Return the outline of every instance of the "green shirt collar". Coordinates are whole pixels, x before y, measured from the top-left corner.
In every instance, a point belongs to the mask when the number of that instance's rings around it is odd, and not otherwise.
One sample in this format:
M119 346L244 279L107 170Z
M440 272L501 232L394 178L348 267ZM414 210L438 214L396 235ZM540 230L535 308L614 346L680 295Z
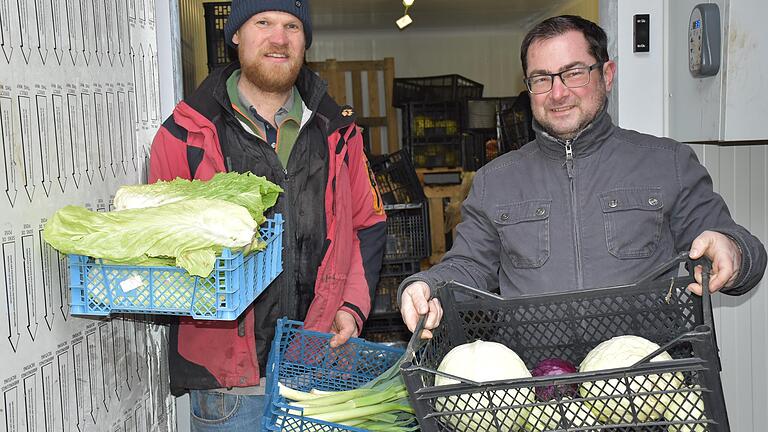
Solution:
M250 128L253 133L263 139L266 137L264 131L266 121L258 114L251 104L247 101L239 91L238 84L241 74L241 69L236 69L226 81L227 92L231 103L239 119L243 121ZM293 120L300 126L303 114L302 99L298 90L295 85L292 92L283 106L279 108L275 115L275 124L279 127L285 120Z

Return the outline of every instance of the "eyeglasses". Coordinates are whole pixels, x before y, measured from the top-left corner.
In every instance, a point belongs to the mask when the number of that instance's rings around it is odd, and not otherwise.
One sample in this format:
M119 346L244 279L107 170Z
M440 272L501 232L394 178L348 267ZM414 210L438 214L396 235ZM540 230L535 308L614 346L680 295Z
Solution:
M589 66L572 68L558 73L546 74L537 74L523 79L527 87L528 91L532 94L541 94L549 92L552 88L555 77L559 77L564 85L569 88L577 88L585 86L589 84L590 80L591 71L602 66L605 62L599 62Z

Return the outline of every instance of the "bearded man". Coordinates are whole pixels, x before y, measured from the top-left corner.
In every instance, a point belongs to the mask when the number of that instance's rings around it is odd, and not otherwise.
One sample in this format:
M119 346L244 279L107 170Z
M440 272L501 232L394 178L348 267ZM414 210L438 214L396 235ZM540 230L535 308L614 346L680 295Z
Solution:
M235 322L203 322L182 318L171 326L169 358L171 389L175 395L190 391L192 431L259 431L263 414L266 365L277 318L282 316L305 321L305 328L335 333L330 345L337 346L358 335L370 310L371 295L378 279L385 242L385 215L363 151L362 139L351 108L339 106L327 93L327 84L303 65L305 50L313 42L308 0L234 0L225 29L226 41L237 48L238 61L211 73L191 96L180 102L154 138L150 159L150 182L180 178L207 180L220 171L250 172L268 179L284 188L273 211L284 215L283 272Z

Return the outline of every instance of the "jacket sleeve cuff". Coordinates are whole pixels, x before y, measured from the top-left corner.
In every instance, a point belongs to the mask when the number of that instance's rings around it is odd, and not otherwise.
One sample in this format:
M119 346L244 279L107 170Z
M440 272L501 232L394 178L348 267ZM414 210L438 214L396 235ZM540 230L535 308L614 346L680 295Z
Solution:
M357 306L349 302L345 302L339 310L345 311L351 314L355 319L357 325L358 331L358 337L362 331L364 323L367 318L361 309Z
M430 297L433 294L438 281L433 278L429 277L425 272L420 272L406 278L401 282L398 288L397 297L397 304L400 305L401 303L401 297L404 289L411 283L420 281L425 283L429 286L430 290Z
M730 295L740 295L749 290L740 289L746 282L752 270L754 260L750 253L750 249L747 243L737 230L722 229L717 231L731 239L735 243L739 250L741 255L741 265L738 271L738 275L731 287L726 288L721 291Z

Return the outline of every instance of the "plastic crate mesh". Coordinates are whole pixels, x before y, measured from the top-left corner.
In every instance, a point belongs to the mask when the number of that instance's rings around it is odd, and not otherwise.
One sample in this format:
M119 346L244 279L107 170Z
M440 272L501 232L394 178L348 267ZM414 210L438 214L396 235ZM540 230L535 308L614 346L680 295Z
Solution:
M387 214L387 226L386 245L384 257L384 261L416 261L429 255L428 219L425 202L417 205L404 205L384 206Z
M342 346L331 349L329 343L331 334L303 330L301 322L280 319L270 353L268 367L267 400L264 417L264 426L266 430L299 431L361 431L356 428L309 419L299 415L289 413L290 405L279 393L277 382L302 392L314 389L327 391L350 390L361 386L389 369L404 354L402 349L372 343L361 339L353 338Z
M227 44L224 31L225 24L228 19L231 9L231 2L209 2L203 4L205 15L204 14L205 21L207 52L207 60L209 72L215 68L229 63L237 58L236 51Z
M374 173L380 193L385 204L398 204L417 203L425 201L425 196L422 188L407 152L403 150L399 150L384 157L380 160L371 163L371 167Z
M216 260L213 272L206 278L189 275L185 270L175 267L113 265L88 257L76 255L69 255L70 283L72 314L87 315L107 315L113 312L186 315L201 319L233 320L282 272L282 216L276 215L274 219L269 219L261 229L260 234L266 245L265 250L245 256L242 252L234 253L226 249Z
M446 310L442 325L433 331L434 337L417 350L412 367L404 369L404 378L424 431L500 431L513 430L544 431L657 431L680 432L729 431L719 375L719 363L713 329L701 323L711 323L711 310L703 310L701 299L686 291L691 276L619 287L501 300L472 294L450 284L437 293ZM502 343L515 351L530 370L541 360L556 357L579 365L589 351L602 342L619 335L637 335L657 343L674 358L664 362L646 361L633 366L581 374L504 381L477 386L464 382L445 390L435 386L435 371L444 356L455 346L478 339ZM548 390L551 396L544 400L534 392L535 388Z
M483 89L483 85L457 74L450 75L407 78L395 78L393 84L393 106L399 107L410 102L433 101L455 101L470 98L478 98L482 96Z
M409 276L420 271L421 271L420 263L417 259L416 261L392 262L383 262L379 277L390 277L394 276L402 278Z

